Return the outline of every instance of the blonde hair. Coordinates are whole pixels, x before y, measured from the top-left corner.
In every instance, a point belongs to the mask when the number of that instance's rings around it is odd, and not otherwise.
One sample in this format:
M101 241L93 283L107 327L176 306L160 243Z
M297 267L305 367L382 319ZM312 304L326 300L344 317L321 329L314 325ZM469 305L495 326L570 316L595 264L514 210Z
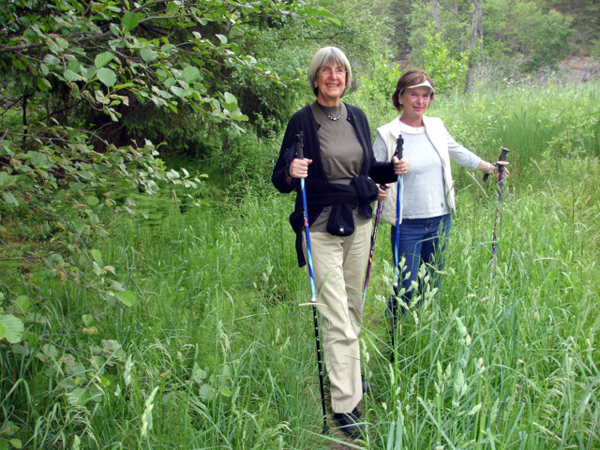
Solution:
M336 47L331 46L322 48L314 55L308 69L308 83L316 97L318 94L318 89L315 82L317 77L317 72L319 68L334 63L345 67L346 73L346 78L345 89L341 96L343 96L350 85L352 78L352 73L350 63L343 51Z

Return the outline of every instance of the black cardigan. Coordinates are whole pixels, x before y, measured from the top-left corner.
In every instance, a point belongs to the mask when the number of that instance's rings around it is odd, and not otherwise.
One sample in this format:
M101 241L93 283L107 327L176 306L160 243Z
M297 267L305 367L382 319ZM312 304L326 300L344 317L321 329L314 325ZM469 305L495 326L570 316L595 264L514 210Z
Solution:
M295 113L288 123L277 161L272 174L272 183L282 194L297 190L295 209L290 216L290 223L296 234L296 248L299 267L306 264L302 248L303 210L299 179L294 179L288 184L287 179L288 168L295 155L295 149L294 142L295 136L302 132L304 147L304 157L314 160L309 167L308 176L305 180L307 198L309 226L315 221L323 209L323 197L328 197L328 191L338 188L347 189L338 184L329 183L324 171L320 154L320 144L318 136L319 125L314 118L309 104ZM368 121L363 111L359 108L345 103L348 113L348 120L353 127L363 151L364 156L360 174L361 182L351 184L366 187L365 179L369 178L378 183L389 183L397 181L397 177L394 172L393 164L389 162L377 162L374 157ZM328 204L343 204L347 207L353 203L359 203L359 213L368 218L372 218L372 209L370 203L376 199L378 191L370 189L370 194L364 194L367 198L357 196L340 196L338 201Z

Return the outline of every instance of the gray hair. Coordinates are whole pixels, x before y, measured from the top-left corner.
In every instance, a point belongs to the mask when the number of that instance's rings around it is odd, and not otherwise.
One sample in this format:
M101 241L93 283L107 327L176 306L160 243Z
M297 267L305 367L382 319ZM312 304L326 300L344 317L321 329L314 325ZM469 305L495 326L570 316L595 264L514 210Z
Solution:
M352 79L352 73L350 63L343 51L336 47L323 47L314 55L309 66L308 73L308 83L316 97L318 94L318 89L315 85L317 74L317 70L332 63L344 66L346 73L346 85L342 96L344 95L351 83Z

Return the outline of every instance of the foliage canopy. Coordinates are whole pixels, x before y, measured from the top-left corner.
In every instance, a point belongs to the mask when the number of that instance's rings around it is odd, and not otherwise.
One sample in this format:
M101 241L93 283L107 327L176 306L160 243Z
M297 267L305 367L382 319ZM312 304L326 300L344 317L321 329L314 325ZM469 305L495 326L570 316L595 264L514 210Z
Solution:
M171 185L171 198L178 198L180 186L188 189L184 202L198 205L197 190L203 175L169 169L159 155L180 144L193 145L198 128L208 134L218 126L240 132L240 124L252 122L258 127L262 115L279 120L287 113L284 91L286 83L249 53L255 48L242 38L248 30L277 29L330 20L330 13L317 5L262 1L256 2L212 0L199 2L156 0L142 2L59 0L12 0L0 9L0 77L2 134L0 138L0 204L2 251L0 258L8 264L0 282L0 292L6 292L12 301L24 286L36 287L36 267L46 267L46 274L85 285L108 300L131 304L133 297L117 280L116 268L106 264L98 246L99 239L106 237L115 213L141 214L131 193L156 194L162 186ZM242 108L253 111L253 115L242 114ZM271 93L270 101L265 102L265 92ZM4 337L8 324L2 323Z

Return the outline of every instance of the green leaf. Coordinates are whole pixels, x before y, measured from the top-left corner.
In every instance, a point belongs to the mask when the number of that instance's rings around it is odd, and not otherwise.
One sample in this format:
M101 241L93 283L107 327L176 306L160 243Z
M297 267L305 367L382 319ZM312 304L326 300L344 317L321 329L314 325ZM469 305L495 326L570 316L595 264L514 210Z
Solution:
M88 67L84 67L80 68L82 76L87 80L91 79L96 76L97 72L97 71L96 67L92 66Z
M9 442L15 449L21 449L22 447L22 443L19 439L13 438L14 439L10 439Z
M55 42L59 47L62 50L67 50L69 47L69 42L65 39L61 37L56 37Z
M99 205L100 201L97 197L93 196L91 196L87 198L87 201L88 205L93 206Z
M92 249L91 252L90 252L94 260L99 264L103 264L102 255L99 249Z
M93 323L93 316L90 314L86 314L82 315L82 320L85 326L88 327Z
M237 106L237 98L232 94L228 92L226 92L225 91L224 96L226 103L231 104L236 104Z
M98 90L97 90L94 92L96 101L97 101L102 104L108 104L110 103L110 99L106 97L102 91ZM99 69L102 70L104 69Z
M60 63L60 59L54 55L52 54L47 54L44 58L44 62L48 65L52 66L57 65Z
M173 16L176 14L177 14L179 7L176 2L170 2L167 4L166 11L167 16Z
M43 153L34 151L31 151L27 153L26 157L30 159L31 164L37 168L48 169L52 168L54 166L54 162L50 159L48 155Z
M30 301L28 297L25 295L20 295L15 301L15 305L17 305L21 311L21 313L26 314L29 309L30 305Z
M183 71L183 76L185 80L189 83L190 83L200 78L200 74L199 70L195 67L191 66L187 66Z
M221 395L227 398L230 398L232 393L230 389L226 387L225 387L221 389L220 390Z
M12 62L13 66L21 70L25 70L26 68L24 64L20 61L16 59L13 59Z
M139 21L141 17L141 15L136 13L131 12L127 12L122 18L121 21L122 25L126 28L127 31L132 31L139 23Z
M201 383L207 376L207 372L201 368L196 366L194 366L192 373L192 378L194 382Z
M115 83L117 79L115 72L111 69L107 68L100 68L97 73L98 78L102 83L108 87L112 87Z
M17 206L19 205L19 202L11 192L6 191L2 193L3 198L6 203L11 204Z
M185 98L186 94L186 91L176 86L174 86L170 88L171 92L177 96L181 98Z
M10 186L14 184L17 178L8 174L8 173L4 172L0 172L0 187L4 188Z
M63 75L66 81L72 82L73 81L83 81L84 79L82 76L69 69L68 69L64 71Z
M69 189L74 192L78 192L85 188L86 186L85 184L78 182L72 182L70 183L69 184Z
M200 388L199 393L200 398L205 401L214 398L214 388L211 386L207 384L203 384Z
M237 121L248 121L249 119L249 117L247 115L239 113L236 113L235 112L232 114L232 118ZM237 111L239 112L239 110Z
M95 67L99 69L106 65L107 64L115 58L114 54L110 52L105 52L98 54L95 59Z
M74 405L83 405L90 400L90 394L88 390L84 388L76 388L72 391L67 393L67 397L69 404Z
M22 321L16 317L12 315L0 315L0 324L5 328L4 334L4 338L9 342L15 344L20 341L24 331L24 325Z
M117 297L121 302L127 306L131 307L135 304L136 298L134 293L130 291L123 291L117 293Z
M239 113L239 110L237 102L237 98L232 94L228 92L224 93L225 102L223 105L227 110L231 112L235 112Z
M52 86L51 85L49 81L45 78L42 78L37 80L37 86L41 91L46 92L50 90Z
M157 58L157 54L152 48L148 47L144 47L140 52L140 54L143 60L148 63L156 59Z
M42 349L43 354L49 357L54 359L58 359L60 355L60 353L58 349L52 345L48 344L43 344Z

